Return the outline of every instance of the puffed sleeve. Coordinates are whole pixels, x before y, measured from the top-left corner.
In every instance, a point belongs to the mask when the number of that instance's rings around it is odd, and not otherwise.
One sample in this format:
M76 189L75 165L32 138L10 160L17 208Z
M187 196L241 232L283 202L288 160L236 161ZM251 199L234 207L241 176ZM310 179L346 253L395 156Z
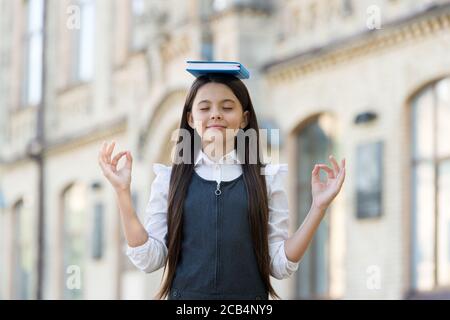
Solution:
M268 237L269 243L269 252L271 260L270 266L271 268L271 275L277 279L283 279L291 276L298 268L299 262L295 262L288 260L284 248L284 244L288 236L289 220L288 199L284 184L288 168L288 164L267 164L264 171L268 192L269 216L269 233Z
M167 233L167 202L170 178L171 167L156 163L153 166L155 177L151 186L150 198L145 210L144 222L144 226L148 234L148 240L140 246L136 247L131 247L127 245L126 253L132 263L140 270L149 273L155 271L163 267L167 256L167 246L165 237Z

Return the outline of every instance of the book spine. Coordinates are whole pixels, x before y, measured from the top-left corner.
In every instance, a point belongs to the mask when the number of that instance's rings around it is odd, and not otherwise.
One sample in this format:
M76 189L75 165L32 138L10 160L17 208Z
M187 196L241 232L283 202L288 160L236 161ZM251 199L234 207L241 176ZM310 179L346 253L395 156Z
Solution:
M241 66L240 71L241 79L245 79L249 78L249 74L248 70L242 67Z

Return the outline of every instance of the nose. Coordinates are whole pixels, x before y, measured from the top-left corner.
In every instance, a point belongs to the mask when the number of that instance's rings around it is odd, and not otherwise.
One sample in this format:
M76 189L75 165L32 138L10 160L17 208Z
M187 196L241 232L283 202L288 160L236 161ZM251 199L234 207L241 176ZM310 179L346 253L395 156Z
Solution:
M211 119L222 119L222 116L219 110L218 109L220 108L213 108L212 111L211 115Z

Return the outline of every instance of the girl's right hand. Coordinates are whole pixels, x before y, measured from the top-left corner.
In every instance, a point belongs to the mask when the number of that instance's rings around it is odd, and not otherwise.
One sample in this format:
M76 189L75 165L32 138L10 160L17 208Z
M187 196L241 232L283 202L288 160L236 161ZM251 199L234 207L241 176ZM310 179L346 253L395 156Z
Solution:
M115 145L115 141L110 145L108 145L105 140L99 152L98 161L104 175L107 179L112 185L116 192L120 192L130 190L131 181L132 161L132 157L130 151L125 151L119 152L111 161L111 156ZM125 154L126 158L126 162L124 166L119 170L117 170L117 166L118 162Z

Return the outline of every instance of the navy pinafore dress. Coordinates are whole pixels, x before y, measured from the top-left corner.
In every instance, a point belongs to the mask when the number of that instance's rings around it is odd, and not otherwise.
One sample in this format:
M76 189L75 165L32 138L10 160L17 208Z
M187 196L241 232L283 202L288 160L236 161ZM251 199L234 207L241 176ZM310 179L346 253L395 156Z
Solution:
M220 299L232 299L259 300L268 299L268 294L259 271L252 241L248 213L247 193L243 174L231 181L223 181L219 184L215 181L205 180L194 171L189 186L184 204L182 241L180 255L168 299L172 300L183 299L205 300Z

